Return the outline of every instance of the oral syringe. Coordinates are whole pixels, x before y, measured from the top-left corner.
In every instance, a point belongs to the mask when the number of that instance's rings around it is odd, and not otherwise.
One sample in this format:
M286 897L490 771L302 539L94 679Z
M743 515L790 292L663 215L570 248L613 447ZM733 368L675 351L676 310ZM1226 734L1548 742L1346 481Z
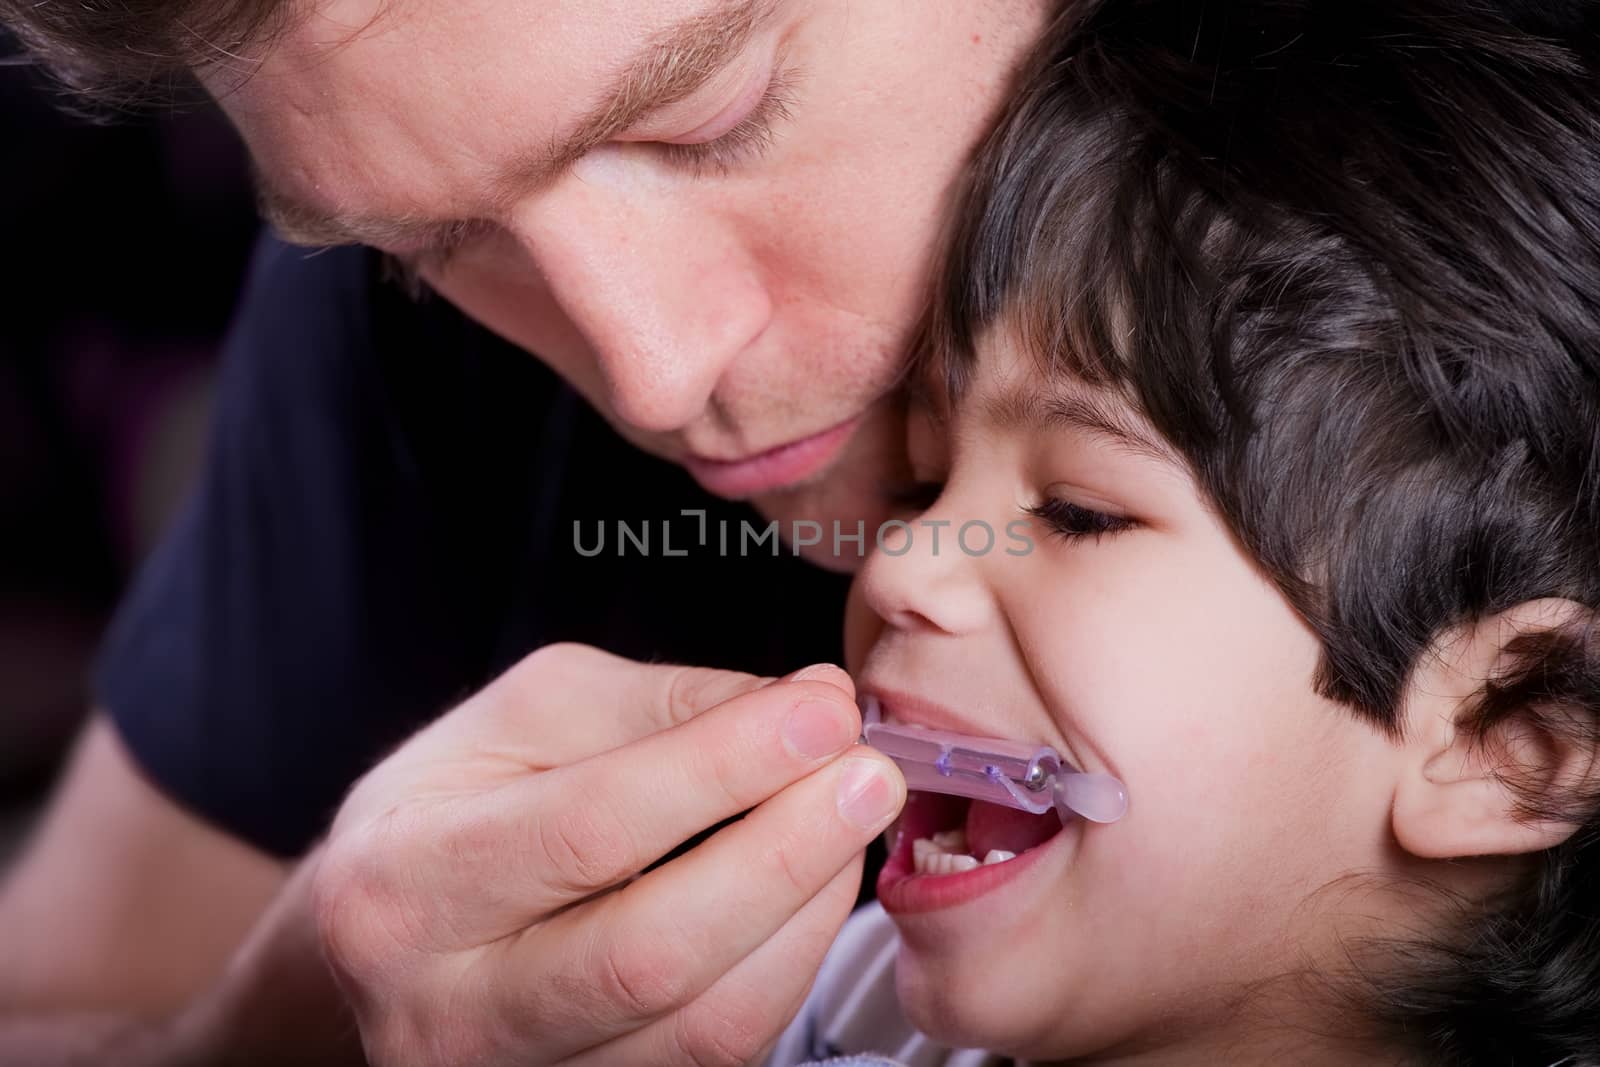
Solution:
M910 790L934 792L993 803L1037 815L1055 809L1064 823L1074 815L1099 823L1115 822L1125 814L1128 804L1126 789L1118 779L1107 774L1082 772L1067 762L1050 745L971 736L947 731L877 722L875 714L868 714L862 740L893 760L900 767Z

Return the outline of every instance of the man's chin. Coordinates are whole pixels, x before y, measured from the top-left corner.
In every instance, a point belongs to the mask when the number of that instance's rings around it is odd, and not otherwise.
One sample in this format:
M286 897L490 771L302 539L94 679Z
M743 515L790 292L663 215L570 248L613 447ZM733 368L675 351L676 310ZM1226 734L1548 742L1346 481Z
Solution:
M869 491L855 484L856 479L833 477L809 484L751 498L749 502L765 519L778 522L780 535L792 551L816 566L839 573L851 573L860 567L875 546L878 528L892 516L880 491L875 488Z
M767 519L778 521L781 536L809 562L835 572L850 573L858 569L875 547L879 528L895 514L884 488L906 480L909 475L905 460L903 410L893 401L877 404L861 422L842 454L823 473L801 484L751 497L748 502Z
M702 483L704 489L725 499L742 500L769 521L778 523L778 535L791 550L812 564L837 573L853 573L874 549L878 530L894 513L884 487L905 482L910 477L905 457L904 411L898 396L873 403L858 421L843 448L824 469L802 481L773 490L749 494L725 493ZM682 465L684 461L662 442L633 432L612 420L615 431L643 451Z

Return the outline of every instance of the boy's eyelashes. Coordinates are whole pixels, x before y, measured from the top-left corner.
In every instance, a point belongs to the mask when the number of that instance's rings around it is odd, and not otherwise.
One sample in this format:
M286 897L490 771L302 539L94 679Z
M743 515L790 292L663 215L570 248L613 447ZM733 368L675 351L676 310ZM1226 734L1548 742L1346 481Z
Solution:
M1127 531L1139 524L1133 519L1101 511L1058 497L1048 497L1040 503L1024 509L1027 514L1043 523L1051 534L1069 540L1087 537L1099 538ZM934 505L946 486L943 481L914 479L890 484L884 487L885 496L896 511L925 512Z
M1095 510L1058 497L1050 497L1026 510L1028 514L1044 523L1051 533L1066 540L1075 540L1086 537L1099 538L1123 532L1137 525L1134 520Z

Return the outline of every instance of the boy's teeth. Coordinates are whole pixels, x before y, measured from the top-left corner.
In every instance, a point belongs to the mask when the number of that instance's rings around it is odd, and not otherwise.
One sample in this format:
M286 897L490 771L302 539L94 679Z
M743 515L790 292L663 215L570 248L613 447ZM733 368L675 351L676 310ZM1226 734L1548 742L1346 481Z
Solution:
M973 870L980 866L979 860L969 855L955 855L934 850L928 850L915 857L915 873L923 875L948 875Z
M918 874L945 874L958 873L974 869L981 865L993 865L1017 858L1015 852L998 849L990 849L981 861L968 853L965 832L959 829L934 834L931 838L918 838L913 843L914 870Z
M920 838L913 841L913 853L914 869L917 874L954 874L975 869L981 865L978 859L960 850L965 850L965 836L963 831L951 831L934 835L932 839Z

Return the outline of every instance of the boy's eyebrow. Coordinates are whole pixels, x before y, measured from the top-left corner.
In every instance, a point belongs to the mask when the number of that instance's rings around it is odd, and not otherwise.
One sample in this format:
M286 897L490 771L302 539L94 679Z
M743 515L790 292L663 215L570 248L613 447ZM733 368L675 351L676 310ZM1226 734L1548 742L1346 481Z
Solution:
M1130 419L1118 404L1091 393L1073 390L1014 389L984 397L981 402L981 414L985 421L1003 430L1071 429L1104 439L1131 452L1165 463L1175 461L1174 452Z
M686 98L706 84L742 52L782 0L718 0L712 6L659 31L615 76L595 107L552 144L526 150L494 180L495 196L506 197L523 193L555 177L589 151L661 109ZM386 218L325 211L298 199L273 183L259 167L256 171L257 200L262 216L288 241L307 244L339 244L432 243L462 224L461 220Z

